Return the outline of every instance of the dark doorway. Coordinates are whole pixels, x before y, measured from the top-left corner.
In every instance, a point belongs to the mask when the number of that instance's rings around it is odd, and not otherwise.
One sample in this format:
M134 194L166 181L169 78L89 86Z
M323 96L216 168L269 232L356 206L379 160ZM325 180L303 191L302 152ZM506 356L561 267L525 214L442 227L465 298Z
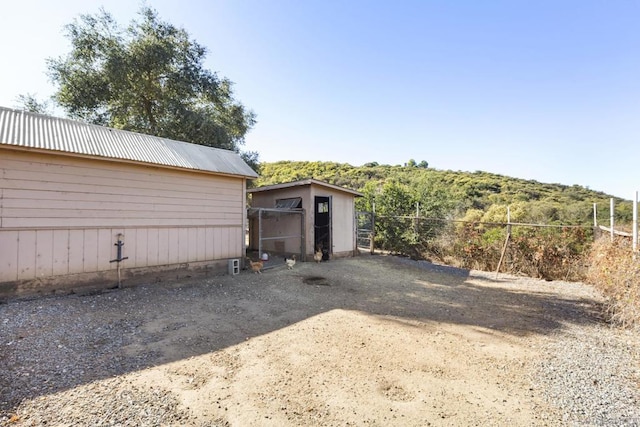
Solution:
M320 249L323 253L323 260L328 260L330 256L331 250L331 197L316 196L314 200L315 205L314 224L314 252Z

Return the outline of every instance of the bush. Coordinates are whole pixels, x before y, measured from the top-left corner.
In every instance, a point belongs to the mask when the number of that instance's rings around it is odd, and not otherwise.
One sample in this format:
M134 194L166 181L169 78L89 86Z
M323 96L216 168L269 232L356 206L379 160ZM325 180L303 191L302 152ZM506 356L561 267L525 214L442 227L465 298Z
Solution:
M509 271L548 280L568 280L579 281L584 279L585 253L592 239L592 233L590 229L576 228L516 228L513 234L509 248Z
M434 260L458 267L488 271L496 271L500 260L506 237L506 224L480 222L476 220L466 221L451 221L400 216L376 216L376 247L391 253L401 254L416 259ZM592 228L514 226L500 271L504 272L549 280L568 280L579 281L584 280L585 274L586 255L593 240ZM465 219L477 219L481 211L468 211Z
M613 322L623 326L640 326L640 259L633 259L629 239L618 237L612 243L608 237L602 237L595 242L589 254L589 267L587 272L586 281L600 290L607 299L607 310Z
M448 257L448 263L453 263L460 267L488 271L492 271L496 269L500 258L501 251L501 247L506 236L504 227L488 226L484 224L475 222L468 223L466 222L457 224L452 246L448 248L443 248L443 252L447 253Z

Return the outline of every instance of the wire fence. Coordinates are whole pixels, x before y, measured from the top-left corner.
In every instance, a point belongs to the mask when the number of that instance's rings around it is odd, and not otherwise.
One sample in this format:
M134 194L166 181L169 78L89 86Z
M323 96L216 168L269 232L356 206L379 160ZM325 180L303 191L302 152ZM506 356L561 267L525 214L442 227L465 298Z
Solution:
M411 216L392 216L376 215L372 217L374 242L376 249L409 256L415 259L425 259L465 268L519 274L547 279L579 280L584 276L585 266L584 256L594 238L594 227L573 225L544 225L540 224L472 222ZM365 239L359 239L360 247L367 247Z

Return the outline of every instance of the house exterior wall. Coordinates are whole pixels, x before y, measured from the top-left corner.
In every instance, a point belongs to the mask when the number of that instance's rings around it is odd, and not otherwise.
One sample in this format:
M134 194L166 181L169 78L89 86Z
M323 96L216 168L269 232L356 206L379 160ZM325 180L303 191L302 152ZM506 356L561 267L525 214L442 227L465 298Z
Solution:
M251 207L275 208L276 200L297 197L302 197L302 206L305 211L305 254L308 259L313 259L314 247L314 232L315 210L314 201L316 196L332 197L331 223L332 229L332 255L337 256L353 256L356 250L355 229L355 210L354 195L317 185L307 185L253 193ZM263 230L274 226L275 232L283 235L299 233L299 226L297 222L290 225L278 222L267 222L263 221ZM250 237L253 242L257 242L257 226L255 221L251 228L254 234ZM274 249L272 241L263 242L263 248L268 251ZM300 251L294 247L287 248L287 252L296 253Z
M64 288L89 280L114 280L117 263L108 262L116 258L116 242L118 233L124 234L123 256L129 258L120 264L124 271L143 271L152 267L178 265L186 266L243 256L243 236L245 179L173 169L44 153L23 151L0 148L0 292L17 293L16 282L27 282L23 288L40 292L53 283L51 278L64 277Z

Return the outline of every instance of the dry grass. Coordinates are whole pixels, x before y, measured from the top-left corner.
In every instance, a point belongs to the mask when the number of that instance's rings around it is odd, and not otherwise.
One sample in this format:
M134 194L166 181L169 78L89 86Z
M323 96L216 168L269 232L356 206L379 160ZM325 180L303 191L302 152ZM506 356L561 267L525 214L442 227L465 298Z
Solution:
M583 281L585 273L585 256L592 241L590 230L579 228L551 228L513 227L513 231L507 245L503 262L500 267L501 272L549 280ZM443 234L429 246L422 256L428 259L433 258L454 266L487 271L496 271L505 242L506 230L504 226L469 223L458 224L455 232Z
M625 327L640 327L640 256L633 260L631 247L629 239L618 238L612 243L608 237L599 238L593 245L589 258L589 267L587 274L586 281L592 284L602 291L608 300L608 310L612 321Z

